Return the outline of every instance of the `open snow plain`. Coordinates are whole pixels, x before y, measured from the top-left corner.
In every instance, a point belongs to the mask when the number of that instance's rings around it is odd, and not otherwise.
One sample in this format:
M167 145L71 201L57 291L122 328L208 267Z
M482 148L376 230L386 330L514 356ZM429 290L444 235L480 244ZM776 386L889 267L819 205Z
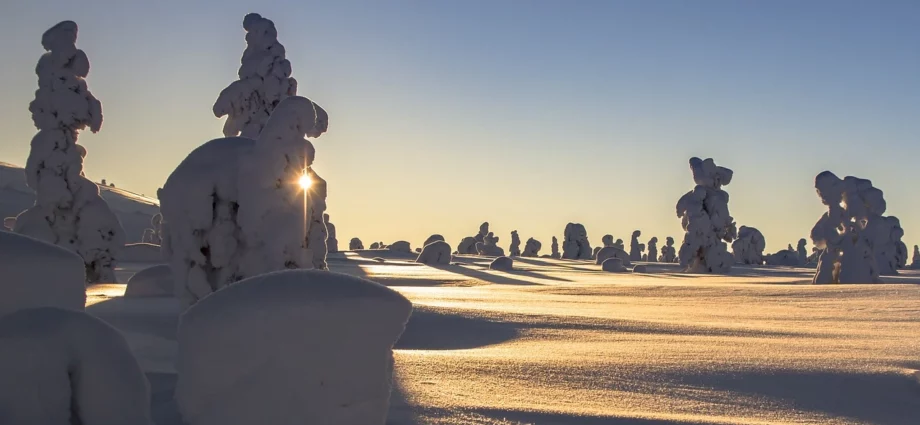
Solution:
M403 293L416 307L406 331L396 346L396 371L388 424L644 424L920 424L920 284L920 271L905 271L881 285L809 285L813 269L735 266L728 276L679 274L677 265L649 263L648 274L608 274L590 262L515 257L514 272L488 270L490 258L458 256L451 265L434 267L413 263L414 256L378 250L330 254L331 270L369 278ZM181 425L173 400L178 302L169 298L123 298L124 285L97 285L89 289L87 311L122 329L151 382L154 418L158 425ZM120 283L147 265L126 264L119 271Z

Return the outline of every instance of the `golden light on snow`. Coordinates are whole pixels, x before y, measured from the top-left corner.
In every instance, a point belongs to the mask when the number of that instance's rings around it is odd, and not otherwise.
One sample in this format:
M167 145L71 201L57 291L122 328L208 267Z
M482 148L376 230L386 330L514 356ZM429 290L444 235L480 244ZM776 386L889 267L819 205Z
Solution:
M298 182L299 186L305 190L306 190L310 188L312 184L312 180L310 176L308 174L304 174L299 178Z

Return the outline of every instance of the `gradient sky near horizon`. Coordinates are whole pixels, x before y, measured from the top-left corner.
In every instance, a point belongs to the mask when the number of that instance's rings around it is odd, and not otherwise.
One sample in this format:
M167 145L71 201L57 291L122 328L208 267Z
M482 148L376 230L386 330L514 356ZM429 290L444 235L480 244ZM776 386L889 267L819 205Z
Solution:
M506 248L512 231L541 240L547 254L551 235L561 237L566 222L584 223L595 246L606 233L627 241L634 228L643 230L642 243L652 236L682 238L674 203L693 186L687 161L691 156L710 157L735 171L729 207L738 224L757 227L764 233L771 253L806 236L823 209L813 189L813 177L824 169L871 179L887 195L888 213L900 217L909 244L920 243L920 201L914 191L920 139L920 1L522 1L136 1L69 1L13 0L0 5L0 132L0 161L24 165L34 130L27 108L38 85L33 69L41 53L40 34L60 20L75 20L80 28L78 43L90 59L89 89L102 101L105 121L99 134L81 133L80 143L87 147L86 175L152 196L182 159L197 146L221 135L222 122L210 112L218 93L235 79L244 45L243 15L255 11L274 21L303 94L323 106L330 115L329 131L316 141L316 169L329 183L328 206L342 248L356 235L366 243L407 239L415 246L432 233L442 233L453 245L488 220Z

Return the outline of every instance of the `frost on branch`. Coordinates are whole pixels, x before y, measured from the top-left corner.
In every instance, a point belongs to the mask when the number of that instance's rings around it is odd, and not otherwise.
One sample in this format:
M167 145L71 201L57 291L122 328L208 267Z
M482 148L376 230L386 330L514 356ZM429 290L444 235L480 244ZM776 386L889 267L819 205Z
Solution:
M509 256L521 256L520 246L521 242L518 232L515 230L511 232L511 244L509 250Z
M325 183L311 168L315 153L313 146L304 136L317 136L325 131L326 122L319 120L315 104L308 99L294 96L286 99L277 108L257 141L240 137L217 138L194 150L173 172L159 194L170 263L174 273L180 299L188 306L215 291L246 277L287 268L313 268L318 263L325 268L325 246L326 232L322 215L325 208ZM305 171L312 180L309 193L305 194L299 182Z
M738 231L738 237L732 244L733 254L736 262L741 264L756 265L762 265L764 262L764 250L766 246L763 234L756 228L745 226L741 226Z
M213 112L216 117L228 116L222 131L226 137L240 136L253 139L258 137L277 105L286 97L297 95L297 81L291 77L292 69L291 63L285 58L285 48L278 42L276 29L273 22L254 13L244 16L243 26L247 33L245 37L247 44L241 59L241 65L238 72L239 80L233 82L221 92L213 107Z
M117 218L100 195L98 186L83 176L83 160L86 154L85 148L77 144L78 132L88 127L93 132L97 132L103 123L101 104L89 91L85 79L89 71L89 62L84 52L76 48L77 26L73 21L63 21L45 32L42 37L42 45L47 52L39 59L36 69L39 87L29 107L34 124L39 131L32 139L30 152L25 169L27 185L36 192L35 205L18 216L13 231L73 250L84 259L87 283L115 282L115 262L125 241L124 231Z
M526 242L524 250L521 256L526 257L539 257L539 252L542 248L542 244L537 240L533 238L529 238Z
M568 223L565 228L564 233L563 251L562 258L567 259L580 259L587 260L592 259L593 251L588 240L585 228L582 224L574 223Z
M721 187L730 183L733 175L732 170L716 165L711 158L704 160L694 157L689 162L695 187L680 198L676 206L677 215L681 220L685 232L684 239L679 251L680 264L686 272L703 273L723 273L729 271L734 260L733 256L728 252L726 242L732 242L736 235L736 228L728 209L729 195Z

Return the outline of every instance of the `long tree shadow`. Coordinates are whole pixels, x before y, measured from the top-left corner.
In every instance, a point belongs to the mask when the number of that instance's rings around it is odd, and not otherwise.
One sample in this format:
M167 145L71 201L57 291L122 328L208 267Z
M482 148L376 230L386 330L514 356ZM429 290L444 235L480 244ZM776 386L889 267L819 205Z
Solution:
M514 285L524 285L529 286L538 285L540 284L529 281L518 279L504 275L502 275L476 270L467 266L457 265L448 265L444 266L430 266L441 270L461 275L473 279L487 282L495 284Z
M584 415L527 411L504 409L476 409L470 410L489 419L496 420L512 421L529 424L552 425L574 424L583 425L717 425L723 422L701 422L697 420L659 419L653 419L629 417Z
M833 416L842 416L868 423L884 425L898 425L915 424L920 416L920 386L909 377L896 374L886 374L815 372L789 372L782 372L718 374L692 376L680 375L681 382L688 385L719 389L782 400L791 404L798 410L820 412Z
M450 350L475 348L502 343L517 338L520 334L520 328L516 323L493 321L480 317L473 317L457 314L446 309L416 306L414 309L404 332L395 345L395 349L420 350Z

